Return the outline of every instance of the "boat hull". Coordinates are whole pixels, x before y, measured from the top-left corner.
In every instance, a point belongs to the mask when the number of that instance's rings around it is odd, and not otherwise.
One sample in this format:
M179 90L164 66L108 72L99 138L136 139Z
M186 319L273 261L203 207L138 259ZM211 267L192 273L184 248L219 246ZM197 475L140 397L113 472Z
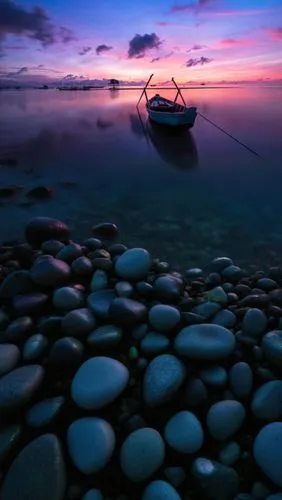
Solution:
M182 112L176 113L172 112L156 111L147 108L150 119L157 124L175 128L184 128L188 129L193 127L197 114L196 107L191 107Z

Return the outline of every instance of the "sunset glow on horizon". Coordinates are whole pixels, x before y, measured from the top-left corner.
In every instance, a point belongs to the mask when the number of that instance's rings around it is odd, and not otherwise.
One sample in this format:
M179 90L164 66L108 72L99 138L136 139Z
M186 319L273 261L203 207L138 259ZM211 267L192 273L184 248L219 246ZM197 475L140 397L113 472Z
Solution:
M0 84L12 82L23 84L33 84L95 80L101 82L105 79L116 78L125 84L142 84L152 72L156 75L154 83L164 83L174 76L181 84L204 82L210 83L282 81L282 0L254 0L246 5L246 0L189 0L185 2L169 0L122 0L118 2L111 0L97 3L90 0L33 0L0 0Z

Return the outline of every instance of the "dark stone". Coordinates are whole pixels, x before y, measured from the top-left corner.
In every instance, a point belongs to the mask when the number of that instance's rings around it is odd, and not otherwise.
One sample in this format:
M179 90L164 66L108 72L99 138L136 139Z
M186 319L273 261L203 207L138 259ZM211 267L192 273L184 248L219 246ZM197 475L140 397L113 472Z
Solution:
M165 303L168 302L168 303L173 302L171 303L178 301L183 291L183 283L178 279L171 275L167 275L165 276L161 276L156 279L153 285L153 290L156 297L161 301Z
M120 243L116 243L114 244L113 244L108 247L109 253L110 253L112 257L119 256L126 252L128 248L124 245Z
M0 379L0 408L1 412L9 413L21 407L31 400L31 399L39 388L42 382L44 374L44 369L39 365L28 365L15 369Z
M223 278L224 279L229 282L233 283L237 283L240 279L242 276L242 270L237 266L233 265L229 265L222 270L221 274Z
M95 329L87 338L87 343L92 347L104 349L110 348L114 346L119 343L122 338L122 329L114 325L105 325Z
M52 500L63 500L66 487L66 480L65 467L61 445L57 437L53 434L45 434L30 442L17 456L9 469L4 481L1 493L1 500Z
M113 240L118 236L118 228L115 224L105 222L107 223L101 223L96 225L92 227L92 232L95 237L104 239Z
M222 279L219 273L213 272L208 275L205 280L205 283L208 288L213 288L218 286L222 283Z
M275 318L280 317L282 316L282 307L281 307L274 305L270 305L267 310L267 314L270 316L274 316Z
M208 391L203 381L199 378L190 378L185 386L183 401L184 401L185 407L190 408L195 408L200 406L207 402L208 396Z
M282 288L276 290L274 290L269 293L269 297L272 303L279 306L282 306Z
M257 282L257 286L263 290L267 292L278 288L278 284L273 280L269 278L267 278L263 277L265 278L260 278Z
M65 398L61 396L52 398L46 399L29 408L26 414L26 421L29 426L36 428L40 428L49 425L57 417L61 410L64 404Z
M41 251L42 249L43 253L55 256L63 247L64 249L64 243L63 243L60 241L53 239L45 241L44 241L41 246Z
M104 248L102 243L99 239L91 237L83 241L83 246L87 247L89 250L94 251L98 249Z
M91 260L85 256L80 256L73 261L71 266L72 270L75 273L80 276L87 276L92 274L93 270L93 266Z
M62 332L62 328L61 326L63 317L59 316L49 316L41 319L38 326L41 333L48 335L57 335L61 333Z
M98 269L108 272L112 271L113 267L113 261L108 258L102 257L98 257L91 260L92 264L93 270L97 270Z
M239 303L240 307L253 307L262 308L267 307L270 301L270 299L269 295L263 294L259 294L254 295L249 295L243 298Z
M66 245L60 250L56 256L56 258L65 262L69 264L71 264L74 260L83 255L83 253L80 245L75 243L71 243L67 245Z
M239 298L238 297L236 293L227 293L228 300L228 304L233 305L237 304Z
M32 291L33 285L29 272L25 270L18 270L20 271L15 271L8 275L1 284L0 289L0 298L5 299L9 299L14 297L15 295L28 293Z
M164 273L168 273L170 270L170 264L166 262L161 262L163 261L156 263L155 268L156 273L160 274Z
M57 286L62 284L66 282L70 276L71 271L69 266L66 262L53 258L49 258L51 259L46 259L34 264L31 270L31 275L32 279L36 284L44 286Z
M238 491L239 481L238 475L233 468L224 465L204 457L199 457L193 460L191 471L192 478L199 493L204 498L208 500L233 500Z
M136 284L136 289L139 294L144 297L151 297L153 292L153 286L149 283L145 281L141 281Z
M84 348L83 344L77 339L72 337L63 337L54 343L51 349L49 358L52 365L59 370L70 371L74 370L78 367L81 362L83 354Z
M7 457L11 452L15 446L15 445L18 441L20 437L22 429L20 425L16 424L12 425L10 425L6 427L0 431L0 464L2 464Z
M16 342L21 341L25 339L32 329L34 325L32 319L28 316L23 316L19 318L18 318L11 322L9 326L7 328L4 333L4 336L8 342Z
M111 304L116 296L115 292L111 288L106 290L101 290L94 292L89 295L87 300L88 306L93 312L96 317L102 319L109 319L110 317L109 309Z
M184 276L185 278L188 282L202 277L204 273L202 269L198 268L192 268L185 271L184 272Z
M60 241L67 242L69 238L69 231L67 225L59 220L47 217L36 217L30 221L27 225L25 229L25 234L27 242L35 246L40 246L45 240L55 239Z
M4 344L0 345L0 377L1 377L15 368L19 361L21 356L20 351L16 345L10 344Z
M119 324L123 326L129 327L142 322L146 320L147 316L147 309L145 305L137 301L127 298L115 298L112 302L109 310L111 318Z
M12 305L15 312L20 315L28 314L32 314L34 312L38 312L43 305L48 301L48 295L44 293L39 292L30 293L25 295L18 295L14 297Z
M218 257L212 260L211 266L212 270L216 272L220 272L227 267L233 264L233 262L230 258L226 257Z
M204 323L206 319L201 316L192 312L182 312L181 316L182 320L186 325L190 325Z
M38 186L28 191L26 195L28 198L37 199L48 199L52 198L53 193L51 189L43 186Z

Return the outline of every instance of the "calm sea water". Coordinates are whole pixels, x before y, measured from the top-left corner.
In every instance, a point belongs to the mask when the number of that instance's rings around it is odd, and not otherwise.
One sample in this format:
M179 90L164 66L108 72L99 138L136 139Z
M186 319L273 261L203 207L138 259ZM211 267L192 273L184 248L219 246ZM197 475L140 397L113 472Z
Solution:
M68 222L74 238L88 236L92 224L103 221L113 221L119 225L123 241L127 244L148 247L154 255L170 261L177 268L208 264L215 256L227 254L243 266L255 265L282 264L282 198L281 194L282 178L282 88L236 88L205 88L182 91L188 104L196 105L199 111L259 153L264 159L260 160L199 116L191 133L170 135L148 124L145 109L141 108L142 123L135 108L140 92L135 90L117 91L62 92L51 90L1 91L0 96L0 157L7 156L18 160L17 166L11 167L0 166L0 187L18 184L20 188L12 198L0 198L0 241L22 237L24 224L34 215L55 216ZM50 201L31 203L26 194L29 189L42 185L51 188L54 194ZM174 96L174 91L163 91L168 98Z

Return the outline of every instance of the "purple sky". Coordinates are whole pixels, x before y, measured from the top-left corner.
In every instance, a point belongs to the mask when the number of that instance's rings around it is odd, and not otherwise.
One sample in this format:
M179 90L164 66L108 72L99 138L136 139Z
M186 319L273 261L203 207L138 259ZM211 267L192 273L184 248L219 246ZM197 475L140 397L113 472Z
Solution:
M91 0L38 0L38 4L28 0L0 0L0 82L13 81L24 83L67 81L116 78L126 82L140 82L147 79L150 74L154 72L156 82L164 82L174 76L180 83L207 81L211 82L234 81L282 80L282 0L191 0L187 2L168 0L107 0L98 2Z

